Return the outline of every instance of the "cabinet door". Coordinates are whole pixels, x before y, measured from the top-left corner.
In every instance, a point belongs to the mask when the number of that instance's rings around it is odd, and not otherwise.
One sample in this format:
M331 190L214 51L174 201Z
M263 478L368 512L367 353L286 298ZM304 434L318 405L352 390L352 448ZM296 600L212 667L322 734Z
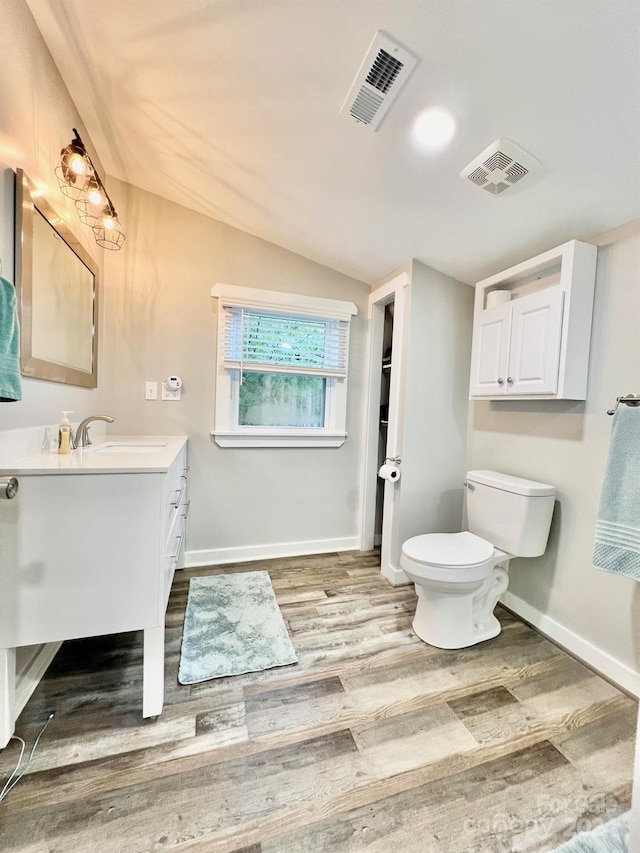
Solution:
M136 630L158 625L160 516L159 506L161 474L156 473L21 475L19 497L9 503L12 538L11 560L0 562L0 647L12 647Z
M507 393L511 395L557 394L559 368L564 294L560 287L550 287L513 301L512 306L512 320L511 343L508 365Z
M474 326L472 348L470 390L470 396L485 396L496 397L508 393L506 380L510 333L511 304L497 306L482 311L479 319Z

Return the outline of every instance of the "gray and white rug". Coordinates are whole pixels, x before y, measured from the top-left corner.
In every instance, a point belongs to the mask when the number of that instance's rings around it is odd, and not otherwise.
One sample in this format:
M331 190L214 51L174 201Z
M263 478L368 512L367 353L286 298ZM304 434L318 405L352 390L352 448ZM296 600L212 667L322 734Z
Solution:
M604 824L599 825L593 830L580 833L556 849L553 853L624 853L631 852L628 847L628 811Z
M190 580L178 677L180 684L188 685L221 677L262 670L294 663L298 660L275 596L268 571L256 571L194 578Z

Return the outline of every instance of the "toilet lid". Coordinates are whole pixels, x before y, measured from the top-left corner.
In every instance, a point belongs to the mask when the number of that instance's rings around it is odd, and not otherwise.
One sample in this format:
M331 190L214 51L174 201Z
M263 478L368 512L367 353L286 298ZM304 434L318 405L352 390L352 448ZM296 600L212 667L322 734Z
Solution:
M404 543L402 550L410 559L431 565L445 568L449 567L454 568L473 566L481 564L490 559L494 552L494 546L489 542L469 532L451 534L426 534L411 538Z

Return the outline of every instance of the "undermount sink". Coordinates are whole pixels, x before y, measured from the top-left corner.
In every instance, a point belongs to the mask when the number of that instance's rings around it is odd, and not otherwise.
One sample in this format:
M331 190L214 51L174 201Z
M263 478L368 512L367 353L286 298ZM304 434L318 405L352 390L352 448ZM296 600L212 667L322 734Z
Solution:
M96 446L90 450L94 453L154 453L166 448L167 444L165 443L138 441L132 441L130 442L108 442L104 444Z

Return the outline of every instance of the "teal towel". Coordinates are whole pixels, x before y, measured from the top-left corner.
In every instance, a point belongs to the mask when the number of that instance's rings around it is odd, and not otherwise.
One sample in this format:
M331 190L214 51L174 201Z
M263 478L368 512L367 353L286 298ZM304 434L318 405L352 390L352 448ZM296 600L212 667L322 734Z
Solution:
M18 401L22 399L20 371L20 341L16 294L15 289L11 282L0 276L0 401Z
M608 459L605 472L596 524L593 565L608 571L627 575L640 582L640 409L621 404L614 416Z
M597 826L594 830L580 833L556 849L553 853L628 853L628 819L629 811L610 821Z

